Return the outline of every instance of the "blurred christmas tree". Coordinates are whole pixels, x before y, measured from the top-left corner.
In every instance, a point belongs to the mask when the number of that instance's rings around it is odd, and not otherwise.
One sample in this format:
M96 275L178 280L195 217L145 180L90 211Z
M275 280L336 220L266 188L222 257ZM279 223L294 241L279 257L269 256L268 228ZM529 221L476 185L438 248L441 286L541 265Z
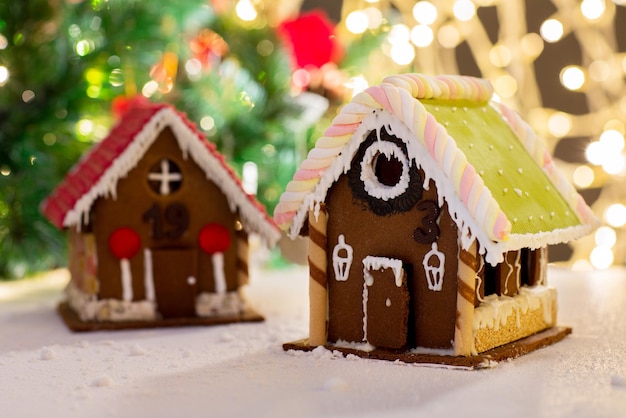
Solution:
M103 137L114 122L112 109L119 110L137 94L159 101L169 101L195 121L241 173L246 162L255 161L249 166L253 181L258 166L258 194L270 213L283 186L291 176L298 158L307 148L308 129L318 115L303 121L302 107L296 103L291 88L291 61L274 28L267 24L249 23L226 11L215 12L222 2L211 5L201 0L178 2L139 0L107 0L52 2L45 0L0 3L0 206L0 277L16 277L65 263L65 241L62 234L39 215L39 205L91 143Z

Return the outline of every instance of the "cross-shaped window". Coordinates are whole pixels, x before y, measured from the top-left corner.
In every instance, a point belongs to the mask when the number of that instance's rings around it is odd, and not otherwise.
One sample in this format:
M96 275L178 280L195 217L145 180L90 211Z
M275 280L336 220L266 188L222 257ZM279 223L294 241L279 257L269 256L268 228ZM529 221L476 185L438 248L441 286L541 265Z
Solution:
M163 158L157 163L153 165L148 174L148 181L151 188L160 195L168 195L180 188L183 178L181 171L177 164L167 158Z

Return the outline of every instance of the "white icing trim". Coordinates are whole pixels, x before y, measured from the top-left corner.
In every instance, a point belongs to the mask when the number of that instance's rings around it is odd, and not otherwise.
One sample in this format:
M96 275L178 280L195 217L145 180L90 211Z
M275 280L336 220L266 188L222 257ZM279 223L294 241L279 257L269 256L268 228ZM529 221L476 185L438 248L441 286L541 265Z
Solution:
M361 170L360 178L363 182L365 191L370 195L376 198L386 201L399 196L406 191L409 186L409 162L407 157L398 145L393 142L378 140L368 147L360 164ZM397 158L402 164L402 173L398 182L393 186L389 186L381 183L374 172L374 168L377 159L381 154L390 159L393 157Z
M199 294L196 298L196 314L201 317L234 316L238 315L245 310L245 304L239 293L235 291L219 293L212 293L204 292Z
M528 287L524 286L520 289L518 294L512 297L506 296L489 295L481 305L474 310L474 321L473 326L474 332L480 329L487 328L497 331L505 324L511 315L516 315L517 326L521 328L520 314L524 314L531 310L543 308L543 319L546 325L553 325L553 309L556 302L556 289L540 285L532 287Z
M454 184L449 179L444 170L431 156L423 143L406 124L390 113L382 109L378 109L365 117L342 151L321 176L313 191L307 194L292 220L288 233L293 238L297 237L301 229L309 209L325 201L328 190L341 176L349 171L352 159L360 146L370 132L378 130L384 125L389 134L395 135L406 144L409 158L414 161L425 173L425 185L431 178L437 186L440 207L447 202L450 215L461 232L461 245L466 251L476 239L479 244L479 254L484 255L487 262L494 266L502 262L504 252L526 248L534 249L549 245L570 241L591 232L593 225L586 224L544 232L529 234L510 234L508 241L498 242L492 241L482 226L480 220L485 218L489 203L493 198L490 191L486 188L477 205L476 218L472 217L468 209L456 192ZM415 107L420 106L426 111L418 101Z
M394 273L395 283L397 287L402 287L402 260L375 256L367 256L362 260L364 267L364 274L369 286L373 285L373 279L368 270L376 270L391 269Z
M422 262L426 279L427 281L428 289L434 291L441 291L445 274L445 254L439 250L436 241L434 241L431 246L431 250L426 253ZM430 263L433 258L437 259L439 265L435 266Z
M369 295L368 287L374 285L374 279L369 270L377 270L392 269L394 273L394 279L397 287L402 287L402 261L398 259L393 259L384 257L372 256L367 256L362 260L363 266L364 281L362 297L363 315L363 325L364 341L367 341L367 306Z
M154 301L127 301L116 299L104 299L98 300L95 295L90 295L82 291L76 287L75 283L70 282L65 291L69 305L75 311L82 321L118 321L141 320L157 320L156 305Z
M146 300L151 301L155 301L155 293L153 272L152 251L148 248L144 248L144 278L145 296Z
M332 255L334 273L336 281L346 281L348 278L353 258L353 247L345 243L345 238L343 234L340 234L338 238L338 244L334 247ZM340 257L339 252L343 250L347 251L346 252L346 257Z
M133 297L132 277L132 273L130 267L130 263L128 259L124 258L120 260L121 277L121 281L123 292L122 299L125 301L132 301Z
M89 222L89 212L95 200L99 197L109 197L116 199L116 190L119 179L126 177L129 171L133 169L164 128L168 126L172 129L185 159L190 155L196 163L203 169L207 178L216 184L226 196L232 212L239 210L240 215L247 232L255 232L262 236L270 245L274 245L280 237L280 233L265 218L248 198L248 196L224 168L221 163L206 147L192 130L185 124L177 113L172 108L164 108L159 111L145 124L125 150L117 157L94 185L75 203L73 208L67 212L63 221L64 228L75 224L79 229L82 221Z
M224 254L220 252L211 255L213 271L215 289L215 293L220 294L226 293L227 287L224 270Z

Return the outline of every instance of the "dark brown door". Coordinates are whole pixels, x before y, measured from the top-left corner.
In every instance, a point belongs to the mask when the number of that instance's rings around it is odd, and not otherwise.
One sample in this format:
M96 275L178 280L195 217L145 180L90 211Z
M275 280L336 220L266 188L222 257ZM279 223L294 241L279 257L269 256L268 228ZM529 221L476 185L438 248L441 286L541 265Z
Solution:
M366 333L366 341L376 347L396 349L401 348L407 345L409 309L409 294L407 284L406 275L400 261L377 257L368 257L364 260L365 274L365 285L364 290L365 308L364 317Z
M196 316L195 308L196 298L198 291L197 275L195 250L189 249L154 249L152 252L154 285L157 310L164 318L185 317L191 317Z

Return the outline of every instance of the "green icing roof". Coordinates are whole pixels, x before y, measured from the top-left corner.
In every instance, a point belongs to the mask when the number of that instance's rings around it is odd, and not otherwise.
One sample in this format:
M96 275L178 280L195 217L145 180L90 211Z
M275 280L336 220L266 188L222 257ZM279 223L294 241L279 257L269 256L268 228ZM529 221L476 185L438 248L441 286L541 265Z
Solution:
M422 100L421 102L426 108L445 128L480 176L512 224L512 234L532 234L580 225L580 220L551 182L541 168L532 158L499 113L488 104L465 101Z

